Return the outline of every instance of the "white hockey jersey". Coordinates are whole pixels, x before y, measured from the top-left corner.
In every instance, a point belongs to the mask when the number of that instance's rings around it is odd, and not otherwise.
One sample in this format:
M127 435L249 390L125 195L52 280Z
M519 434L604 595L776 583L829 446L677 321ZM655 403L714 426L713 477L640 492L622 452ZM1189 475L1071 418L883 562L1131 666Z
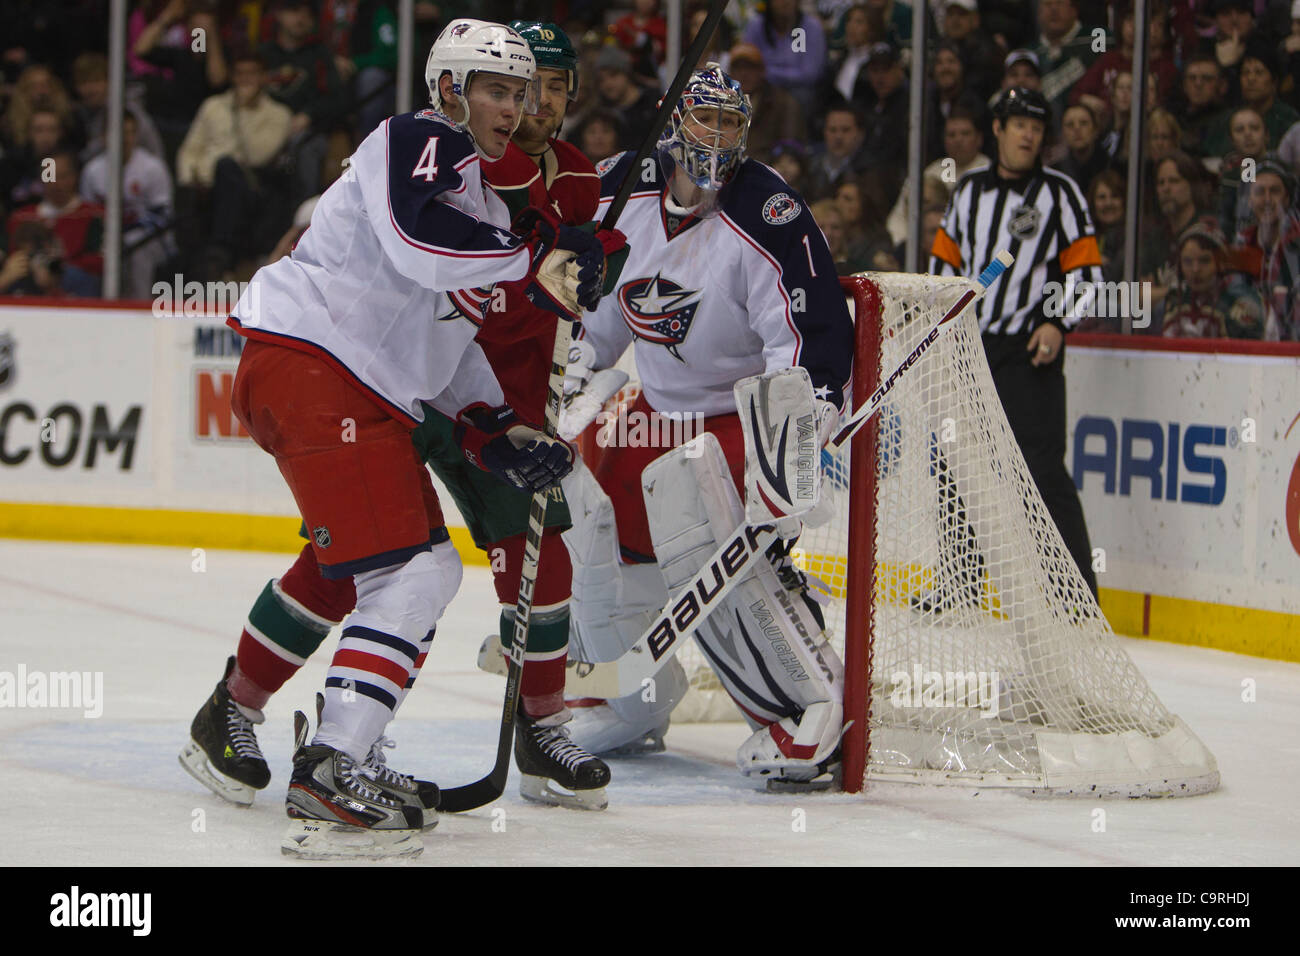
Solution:
M482 182L479 157L469 137L432 110L425 109L386 120L361 143L341 177L320 197L308 229L290 255L259 270L237 305L229 323L245 336L318 353L343 370L397 418L413 424L422 420L421 399L454 418L464 407L479 401L495 406L505 400L475 337L478 328L453 305L446 292L523 278L529 266L529 249L507 228L511 218L503 202Z
M816 394L840 407L850 378L853 341L852 322L825 239L804 202L775 172L757 161L746 160L719 196L720 213L705 219L675 216L665 207L666 181L660 165L652 160L634 173L642 179L616 226L627 235L630 251L614 292L604 297L597 310L584 316L580 335L595 347L597 368L611 366L632 342L645 400L657 411L711 415L736 411L732 388L739 378L798 365L808 369ZM629 151L604 161L596 167L602 178L601 218L635 158Z

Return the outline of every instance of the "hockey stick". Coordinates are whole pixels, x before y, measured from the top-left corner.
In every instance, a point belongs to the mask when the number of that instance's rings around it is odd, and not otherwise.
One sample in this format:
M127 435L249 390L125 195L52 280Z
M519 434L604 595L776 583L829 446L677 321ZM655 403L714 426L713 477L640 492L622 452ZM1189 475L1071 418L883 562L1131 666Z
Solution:
M473 783L441 791L438 810L458 814L479 807L498 799L504 791L509 770L514 727L534 592L538 571L549 491L534 493L531 500L514 622L507 667L507 680L495 763L488 775ZM543 427L546 436L553 439L557 434L565 368L571 343L573 322L557 318Z
M888 377L883 380L863 406L857 410L828 443L828 448L834 451L851 438L856 431L879 410L885 398L897 382L937 339L943 326L961 314L965 308L983 294L991 285L1015 261L1009 252L1004 250L997 253L992 262L978 277L979 288L967 290Z
M439 809L446 812L462 812L482 806L499 798L504 791L510 765L514 726L548 497L549 492L538 492L532 497L515 616L515 623L507 666L507 680L495 763L487 776L470 784L441 791ZM722 17L727 0L711 0L710 12L683 60L638 151L632 170L636 170L652 151L693 71L693 65L699 58ZM549 438L556 438L563 390L563 382L573 330L573 322L559 318L556 329L543 430ZM624 180L600 224L600 229L613 229L629 198L638 177L630 173Z
M747 574L755 557L763 561L762 555L777 539L775 526L770 524L750 525L742 524L712 554L698 573L672 596L637 642L618 659L600 664L569 660L566 670L566 694L581 689L581 696L606 699L616 699L644 691L667 661L704 622L722 601ZM479 667L491 673L500 673L500 665L489 656L480 653Z
M584 696L612 699L643 691L646 680L652 680L667 659L672 656L743 577L750 557L767 549L777 538L773 525L743 525L716 549L698 573L671 597L650 626L629 650L615 661L575 665L575 673L581 673ZM983 294L1014 260L1007 251L1000 251L978 278L978 288L967 290L827 445L834 451L879 410L891 389L935 342L944 325L961 315L965 308Z

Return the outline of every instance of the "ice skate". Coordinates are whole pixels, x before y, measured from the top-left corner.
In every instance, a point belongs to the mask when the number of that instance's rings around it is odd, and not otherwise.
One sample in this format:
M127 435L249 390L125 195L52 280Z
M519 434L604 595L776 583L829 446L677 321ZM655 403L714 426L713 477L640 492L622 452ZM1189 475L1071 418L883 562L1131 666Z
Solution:
M423 812L424 822L422 829L428 831L437 825L437 811L440 800L440 791L435 783L397 772L387 766L384 749L396 747L396 742L382 735L373 745L362 768L364 774L373 775L377 782L391 790L404 794L408 804L419 808Z
M606 763L572 742L565 724L571 717L570 711L562 710L557 714L535 721L521 713L516 716L515 741L515 759L521 774L521 795L530 800L574 809L603 810L608 804L605 788L610 779L610 771Z
M380 783L376 773L330 745L307 745L308 719L300 712L296 712L294 768L286 800L286 812L291 819L281 843L282 853L304 859L340 859L406 857L418 855L424 849L420 836L426 815L406 791Z
M236 657L230 656L222 679L192 721L190 740L179 754L179 761L188 773L219 796L242 807L252 805L256 791L266 787L270 778L269 768L260 750L253 728L264 721L263 712L238 705L230 696L226 683L234 667Z

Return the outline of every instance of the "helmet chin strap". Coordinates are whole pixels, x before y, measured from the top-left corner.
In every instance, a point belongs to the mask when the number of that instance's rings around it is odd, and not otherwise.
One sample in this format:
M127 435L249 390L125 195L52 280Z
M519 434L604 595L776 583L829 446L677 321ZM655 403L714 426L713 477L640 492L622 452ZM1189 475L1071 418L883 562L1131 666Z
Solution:
M468 91L472 77L466 77L465 86L461 93L455 96L463 112L464 118L461 122L453 119L446 108L447 104L443 102L438 110L459 129L466 133L469 137L481 159L493 162L499 161L507 150L496 156L487 153L480 145L472 130L470 122L471 112L468 100ZM522 112L517 115L511 134L512 138L522 118Z

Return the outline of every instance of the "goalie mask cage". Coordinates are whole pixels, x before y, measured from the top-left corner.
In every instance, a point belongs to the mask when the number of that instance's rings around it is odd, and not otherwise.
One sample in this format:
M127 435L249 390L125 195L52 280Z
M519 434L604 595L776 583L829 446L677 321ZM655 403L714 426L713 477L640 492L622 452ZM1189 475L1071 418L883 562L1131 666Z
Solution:
M1189 795L1214 790L1219 780L1214 757L1188 728L1161 703L1118 641L1084 582L1036 489L997 397L972 309L943 328L934 346L895 383L880 411L838 454L823 451L824 487L834 500L836 517L824 527L806 530L797 543L796 562L827 586L832 600L825 610L828 637L845 659L843 787L855 793L871 780L1023 789L1039 793L1141 796ZM840 279L855 314L856 346L852 395L869 396L972 283L964 279L880 272ZM690 644L679 653L693 687L673 719L715 719L733 710L697 648Z

